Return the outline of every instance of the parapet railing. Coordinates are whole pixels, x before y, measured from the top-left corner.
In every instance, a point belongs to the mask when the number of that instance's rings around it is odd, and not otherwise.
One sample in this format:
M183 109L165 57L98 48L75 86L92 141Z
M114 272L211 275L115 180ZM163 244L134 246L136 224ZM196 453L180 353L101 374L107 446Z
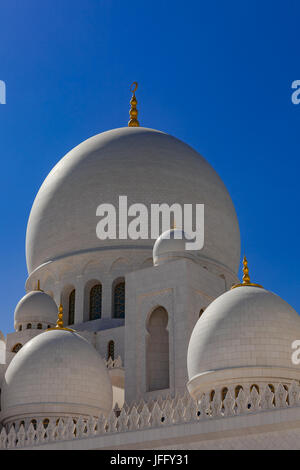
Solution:
M125 403L121 409L116 405L108 417L102 416L96 418L91 416L87 418L80 416L36 418L21 420L2 427L0 435L0 449L14 449L37 446L60 441L67 441L130 431L137 431L151 428L164 427L184 423L192 423L231 416L246 415L250 413L300 406L300 385L294 381L290 385L276 384L267 384L235 386L224 387L220 390L215 390L205 393L199 401L195 401L187 392L183 396L175 395L174 399L169 396L165 399L160 398L147 403L142 400L137 404L133 403L130 407Z
M116 359L112 359L110 356L109 358L106 362L106 366L108 369L117 368L123 368L123 365L122 360L120 356L119 355Z

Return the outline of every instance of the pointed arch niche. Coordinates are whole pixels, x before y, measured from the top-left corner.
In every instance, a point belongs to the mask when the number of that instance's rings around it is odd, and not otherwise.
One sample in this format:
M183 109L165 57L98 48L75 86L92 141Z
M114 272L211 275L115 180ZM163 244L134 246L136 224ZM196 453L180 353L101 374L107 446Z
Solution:
M168 324L168 315L167 311L164 307L160 306L155 308L148 319L146 327L147 331L146 346L146 385L147 391L151 391L168 389L170 385L169 354L169 333L167 328Z

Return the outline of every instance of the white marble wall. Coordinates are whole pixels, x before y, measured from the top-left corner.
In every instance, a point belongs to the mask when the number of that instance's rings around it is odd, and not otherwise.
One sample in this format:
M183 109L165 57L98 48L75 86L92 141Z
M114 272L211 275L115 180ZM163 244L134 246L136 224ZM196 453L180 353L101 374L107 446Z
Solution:
M181 259L156 267L149 268L135 272L126 275L126 287L128 294L126 298L125 358L126 369L125 398L128 403L143 398L149 400L160 395L164 396L169 393L184 392L188 378L186 361L188 344L191 332L199 316L200 310L205 307L215 298L225 291L224 280L192 261L185 259ZM161 305L168 311L169 354L170 380L168 389L156 391L147 391L146 362L147 322L152 312Z

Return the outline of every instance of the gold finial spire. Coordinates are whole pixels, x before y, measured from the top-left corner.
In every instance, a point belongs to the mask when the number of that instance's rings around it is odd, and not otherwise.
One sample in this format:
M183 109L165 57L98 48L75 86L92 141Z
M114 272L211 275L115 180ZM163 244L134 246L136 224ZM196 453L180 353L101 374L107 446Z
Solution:
M129 112L130 118L129 122L128 123L128 127L139 127L139 122L137 119L138 114L137 105L137 101L135 95L135 91L136 91L138 87L138 83L137 82L133 82L130 88L130 89L132 93L132 97L130 102L131 108Z
M51 328L48 328L47 331L52 330L64 330L72 332L75 331L69 328L65 328L63 325L63 307L61 303L58 310L58 320L57 318L56 326Z
M243 274L242 281L243 279L243 284L250 284L250 278L249 273L248 262L246 258L246 256L244 256L243 261Z
M243 261L243 272L242 283L239 283L233 286L232 287L231 289L238 287L247 286L258 287L262 288L262 286L258 284L252 283L250 281L249 270L248 266L248 262L246 256L244 256Z
M63 328L63 307L61 303L58 310L58 317L56 325L56 328Z

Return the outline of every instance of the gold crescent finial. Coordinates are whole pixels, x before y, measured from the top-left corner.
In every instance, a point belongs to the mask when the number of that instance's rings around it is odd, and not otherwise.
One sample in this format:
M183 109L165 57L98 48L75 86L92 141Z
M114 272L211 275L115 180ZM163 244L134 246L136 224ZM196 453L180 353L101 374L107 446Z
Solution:
M138 87L138 83L137 82L133 82L130 87L130 91L134 94Z
M130 91L132 92L132 97L130 103L131 107L129 112L130 118L129 122L128 123L128 127L139 127L139 122L137 118L138 114L137 105L137 101L135 95L135 91L136 91L138 87L138 83L137 82L133 82L130 87Z
M249 286L262 288L262 286L258 284L252 283L250 281L249 270L248 266L248 262L246 256L244 256L243 261L243 273L242 282L232 286L231 289L233 289L237 287Z

